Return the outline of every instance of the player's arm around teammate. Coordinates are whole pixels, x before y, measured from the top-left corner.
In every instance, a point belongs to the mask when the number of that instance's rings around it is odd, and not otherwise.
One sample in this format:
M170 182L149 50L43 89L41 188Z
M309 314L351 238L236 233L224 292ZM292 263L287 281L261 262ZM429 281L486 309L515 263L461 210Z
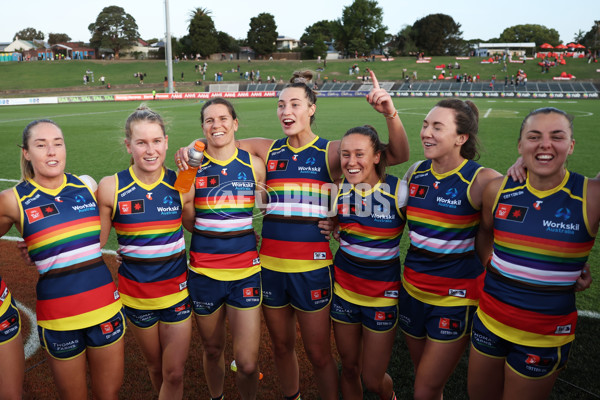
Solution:
M161 399L177 399L183 396L184 367L188 356L191 333L191 311L187 289L187 266L181 216L187 210L193 210L193 192L181 194L173 188L175 173L163 166L169 142L161 115L142 105L128 117L125 127L125 145L131 156L130 168L102 179L97 191L102 228L102 244L106 243L111 227L115 227L122 262L119 268L119 286L132 332L141 348L149 373L152 384Z

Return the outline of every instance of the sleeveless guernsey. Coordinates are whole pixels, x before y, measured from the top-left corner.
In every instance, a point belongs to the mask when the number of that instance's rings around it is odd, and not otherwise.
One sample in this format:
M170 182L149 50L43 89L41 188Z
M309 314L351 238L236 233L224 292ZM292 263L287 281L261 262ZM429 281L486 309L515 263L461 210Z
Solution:
M554 347L563 345L573 340L577 321L577 315L573 285L578 278L594 243L594 237L590 234L585 207L587 178L567 171L563 182L555 188L547 191L536 190L527 183L522 184L506 177L494 204L494 252L488 268L478 314L482 322L495 334L512 342L528 346Z
M286 137L272 143L266 163L268 200L267 212L263 220L262 239L260 254L263 267L274 271L291 273L312 271L331 265L332 255L329 245L317 225L319 220L327 217L329 207L332 180L330 174L327 156L329 141L317 137L312 141L299 149L289 145Z
M63 185L56 189L49 189L38 186L32 179L18 184L13 188L20 207L22 232L30 256L40 274L36 289L37 298L36 307L38 325L48 329L61 331L82 329L99 324L110 318L118 312L122 305L115 285L108 269L102 258L99 239L100 221L96 200L89 188L76 176L65 173Z
M476 305L479 297L482 284L484 269L474 252L475 237L480 221L480 210L472 205L469 193L470 187L482 167L474 161L466 160L455 169L443 174L438 174L433 171L431 160L425 160L416 168L409 181L409 196L407 208L407 220L410 231L410 247L406 256L403 278L403 286L410 295L424 303L440 306L459 306Z
M336 253L334 263L335 269L334 292L343 299L357 305L372 307L392 306L397 305L401 279L400 275L399 242L406 222L398 206L397 192L399 181L397 177L387 175L384 182L380 182L368 192L359 193L354 186L344 182L341 187L337 197L337 204L340 238L340 248Z
M124 304L133 308L145 310L154 310L167 308L183 300L188 296L187 288L187 269L185 245L181 220L182 210L182 201L180 193L173 188L176 177L175 172L163 169L161 176L157 182L151 185L147 185L137 179L131 167L116 174L116 187L112 219L119 245L119 250L123 260L119 270L119 290Z
M260 271L261 266L256 247L256 239L252 225L255 200L256 179L250 154L237 148L235 153L229 160L221 161L214 159L205 153L203 162L198 171L195 183L195 204L196 216L190 254L190 267L193 271L217 280L230 281L243 279Z

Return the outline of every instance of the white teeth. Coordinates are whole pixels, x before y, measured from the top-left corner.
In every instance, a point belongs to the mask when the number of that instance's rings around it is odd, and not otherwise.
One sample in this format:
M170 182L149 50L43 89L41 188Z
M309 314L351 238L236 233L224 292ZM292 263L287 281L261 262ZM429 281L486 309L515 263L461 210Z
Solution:
M552 160L554 157L550 155L540 155L536 156L536 159L541 160L543 161Z
M426 147L427 147L434 146L432 145L434 144L425 142L424 145Z
M150 158L145 158L146 161L151 161L149 162L155 161L159 158L157 157L154 157Z
M283 122L286 123L293 123L294 121L290 119L284 119Z
M222 132L216 132L211 135L214 137L222 136L225 134Z
M46 164L48 164L52 166L54 166L58 164L58 161L50 161Z
M360 171L360 169L348 169L348 172L352 174L359 173Z

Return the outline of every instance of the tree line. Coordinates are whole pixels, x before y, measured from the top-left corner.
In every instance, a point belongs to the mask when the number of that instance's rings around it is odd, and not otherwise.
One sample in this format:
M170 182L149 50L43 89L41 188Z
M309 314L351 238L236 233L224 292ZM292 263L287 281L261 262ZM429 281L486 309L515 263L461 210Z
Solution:
M300 39L300 50L304 59L325 58L329 45L348 57L358 54L368 56L374 51L391 55L411 55L423 52L429 55L464 55L481 42L480 38L466 39L462 37L461 25L450 16L440 13L427 15L410 25L406 25L396 34L390 34L387 27L382 24L383 10L375 0L355 0L352 4L343 8L341 17L333 21L321 20L307 27ZM267 56L276 51L277 27L274 16L266 11L251 18L246 39L236 39L226 33L216 29L210 11L205 8L196 8L190 12L188 23L188 34L180 38L172 38L173 54L199 54L203 58L215 53L238 53L242 45L252 48L257 56ZM104 8L88 28L91 34L90 47L112 49L117 57L121 49L131 46L139 37L138 27L134 17L117 5ZM507 27L499 36L485 41L490 42L535 42L538 46L545 42L555 46L560 43L560 37L555 29L536 24L525 24ZM585 45L587 49L596 50L600 49L600 21L596 21L589 31L580 30L574 34L573 42ZM44 40L44 33L30 27L16 33L15 37L26 40ZM50 33L48 42L52 44L68 42L72 39L65 33ZM150 44L159 41L151 38Z

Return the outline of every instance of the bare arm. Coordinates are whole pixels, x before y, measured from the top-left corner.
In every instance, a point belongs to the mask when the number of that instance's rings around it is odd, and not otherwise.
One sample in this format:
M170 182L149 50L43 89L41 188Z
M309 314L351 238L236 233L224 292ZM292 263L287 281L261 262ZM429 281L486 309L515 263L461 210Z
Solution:
M374 109L385 116L387 124L389 136L389 144L386 150L387 164L392 165L400 164L409 160L409 145L406 132L401 120L395 107L391 96L385 89L381 89L374 72L371 70L369 71L373 84L373 88L366 98L369 103Z
M20 213L17 199L12 189L6 189L0 193L0 236L2 236L8 232L13 225L14 224L21 232L20 221Z
M514 179L514 180L522 183L525 182L527 175L527 171L523 161L522 157L518 157L514 164L507 170L507 175Z
M256 206L263 212L266 207L267 203L266 178L266 169L264 161L260 158L255 155L251 155L252 159L253 167L256 178L255 201Z
M112 226L112 218L114 206L114 199L116 187L115 175L102 178L98 186L96 193L97 200L99 208L99 212L101 225L100 242L102 248L106 245Z
M488 260L492 253L493 245L493 208L495 199L501 185L503 178L501 177L492 180L484 189L482 198L481 219L475 241L476 252L484 266L487 265Z
M484 190L490 181L494 179L503 176L495 170L488 168L484 168L479 171L475 180L471 186L469 194L471 198L473 205L477 207L481 207L482 199Z
M182 198L183 205L182 212L182 223L185 229L193 233L195 221L195 206L194 202L195 196L195 190L189 190L188 192L181 194Z

